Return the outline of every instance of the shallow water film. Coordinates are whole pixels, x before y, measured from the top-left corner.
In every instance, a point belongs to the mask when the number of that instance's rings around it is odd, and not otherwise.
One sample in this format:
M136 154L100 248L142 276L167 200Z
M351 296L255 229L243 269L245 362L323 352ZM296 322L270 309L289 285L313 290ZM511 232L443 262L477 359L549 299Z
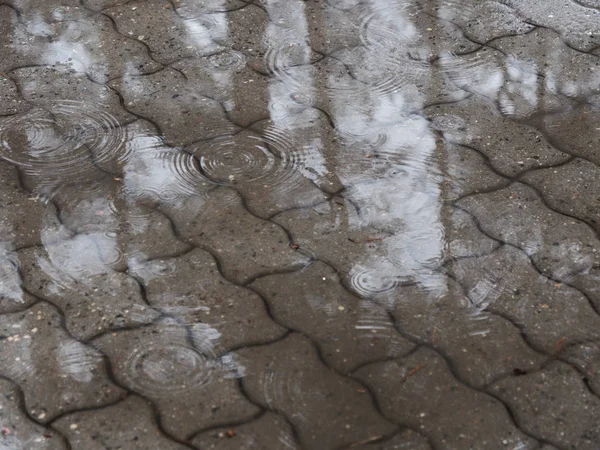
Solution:
M0 0L0 450L468 450L600 449L600 0Z

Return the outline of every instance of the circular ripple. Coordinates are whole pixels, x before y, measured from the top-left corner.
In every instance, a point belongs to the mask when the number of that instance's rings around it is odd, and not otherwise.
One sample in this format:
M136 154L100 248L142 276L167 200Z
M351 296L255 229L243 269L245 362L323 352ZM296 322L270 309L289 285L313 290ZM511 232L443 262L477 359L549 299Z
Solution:
M212 183L203 176L199 169L198 163L193 156L178 148L173 148L163 145L160 139L153 137L137 138L135 143L131 144L131 154L124 168L124 194L131 200L137 201L142 200L158 201L165 203L173 203L186 198L203 194L204 188Z
M245 55L239 52L231 51L225 51L227 52L222 52L211 55L205 58L206 63L211 69L219 71L225 71L236 70L240 69L244 67L246 63L246 59Z
M228 185L259 183L279 192L293 190L297 183L298 152L294 145L285 137L285 133L271 131L262 136L244 133L218 138L196 146L191 150L199 159L202 172L205 176L218 183Z
M182 345L164 345L157 343L138 350L127 360L126 365L130 380L136 388L146 393L162 396L185 392L208 383L212 376L213 368L210 361L191 347Z
M420 8L413 2L400 2L394 1L382 6L378 6L371 9L369 14L365 16L361 24L361 39L364 44L369 47L378 47L389 50L393 49L396 50L404 48L408 42L416 39L418 31L409 18L419 12Z
M397 277L389 275L375 268L358 267L353 270L350 275L350 286L360 295L367 298L371 297L375 298L385 296L392 293L398 286L400 281Z
M48 111L40 109L34 109L17 116L12 116L0 122L0 157L17 165L30 175L63 177L78 174L90 168L93 163L99 164L120 158L126 138L126 133L115 118L108 112L91 108L87 105L72 101L61 101L53 104Z

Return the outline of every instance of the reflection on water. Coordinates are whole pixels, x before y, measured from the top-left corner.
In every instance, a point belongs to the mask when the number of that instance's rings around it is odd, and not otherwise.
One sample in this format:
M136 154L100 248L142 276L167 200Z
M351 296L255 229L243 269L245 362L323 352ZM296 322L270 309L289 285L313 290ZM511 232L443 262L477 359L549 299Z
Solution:
M600 6L591 1L541 7L537 1L405 0L209 0L72 0L54 1L10 0L0 5L0 30L6 41L0 48L0 254L0 449L124 448L129 449L273 449L512 448L595 448L600 439L594 412L600 412L597 346L600 313L600 174ZM554 398L532 389L540 375ZM568 432L548 426L558 413ZM561 388L552 384L557 370L566 382ZM573 404L563 415L560 397Z

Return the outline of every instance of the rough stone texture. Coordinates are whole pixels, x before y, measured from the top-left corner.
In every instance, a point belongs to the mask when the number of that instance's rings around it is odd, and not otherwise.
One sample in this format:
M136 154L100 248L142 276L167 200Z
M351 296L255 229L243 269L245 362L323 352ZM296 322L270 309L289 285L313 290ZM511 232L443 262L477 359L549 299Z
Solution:
M509 404L517 417L518 422L525 430L550 442L561 448L595 449L600 438L600 428L595 418L600 411L600 400L588 390L575 370L563 363L554 362L542 371L521 377L509 377L495 384L491 389Z
M456 104L434 106L427 109L427 114L431 118L434 127L441 132L445 140L451 143L467 146L479 152L487 157L490 163L501 175L514 176L528 169L558 164L567 160L569 156L551 146L540 131L504 118L498 113L494 105L485 101L474 99L468 99Z
M74 448L85 448L91 450L99 450L123 447L134 450L182 450L189 447L174 442L158 430L152 409L148 402L134 396L131 396L117 404L103 409L77 412L62 417L54 423L54 426L64 434Z
M235 370L242 370L228 356L217 358L211 342L212 332L200 322L187 324L189 328L182 326L171 318L147 327L107 334L92 343L107 354L114 368L114 375L124 386L150 399L156 405L164 429L179 440L184 440L199 430L229 421L244 421L256 414L259 409L242 396L235 380Z
M582 219L600 232L600 186L593 181L600 175L600 167L588 161L581 159L577 159L567 164L559 167L530 172L522 179L537 188L551 207L559 212Z
M600 260L600 243L595 234L589 226L577 219L562 215L548 209L534 190L520 183L515 183L507 188L487 194L476 195L462 200L457 204L476 216L482 225L483 230L500 240L520 248L531 257L541 271L557 280L566 280L571 275L598 265ZM495 208L489 208L492 203Z
M151 308L144 302L138 284L133 278L121 273L109 271L74 279L58 265L53 264L52 257L37 247L19 252L24 285L27 290L38 297L50 301L64 312L67 330L76 338L84 340L108 331L148 323L157 318L160 314Z
M220 262L224 276L238 283L244 283L264 273L301 267L309 261L305 256L291 248L289 240L283 229L271 222L260 219L245 210L237 193L229 188L220 188L206 194L206 198L198 197L189 197L184 207L163 208L165 212L172 218L181 236L185 241L209 250ZM223 235L227 235L228 239L223 239Z
M21 401L18 390L13 383L0 379L0 387L2 394L0 397L0 426L4 431L0 437L0 445L4 448L8 449L21 450L29 449L34 450L62 450L67 448L61 436L54 432L37 424L24 414L20 406Z
M452 364L458 377L469 385L481 388L498 378L515 370L526 371L537 368L546 358L542 355L533 351L522 339L516 326L501 317L488 313L484 308L461 295L459 286L452 282L448 282L448 292L441 297L433 298L410 286L397 288L390 309L401 330L405 333L421 342L425 342L442 352Z
M300 442L305 449L331 449L362 442L369 438L386 434L393 430L393 426L377 412L363 387L359 384L336 374L321 363L314 348L309 340L297 334L293 334L283 340L269 346L252 348L238 352L239 361L246 367L248 376L243 379L244 388L251 397L265 407L282 413L298 430ZM311 414L316 408L320 411L319 417ZM270 350L280 350L274 353Z
M452 272L467 291L471 303L478 309L483 311L487 310L507 317L523 330L529 341L537 348L549 354L556 354L562 346L599 336L600 318L581 292L543 277L532 267L525 253L508 246L504 246L493 254L478 258L457 260L452 267Z
M292 428L282 416L267 411L257 419L241 425L219 428L204 432L195 437L192 442L197 448L209 450L211 449L226 450L296 450L301 448L295 439Z
M0 162L0 207L3 215L0 221L0 229L1 235L0 240L2 248L7 250L16 249L39 244L42 221L45 212L45 208L35 197L31 195L20 186L18 170L4 162Z
M249 344L267 342L281 336L284 330L270 320L260 297L251 291L231 284L220 276L215 260L211 255L201 249L196 249L176 258L150 260L132 269L131 274L142 281L149 303L154 307L172 316L181 318L183 322L204 328L216 353Z
M528 449L534 449L537 443L513 425L504 406L494 398L483 393L468 388L456 381L443 359L431 350L421 349L407 358L370 365L359 370L357 375L371 387L383 411L389 418L410 426L428 435L434 446L449 449L479 448L502 449L507 446Z
M88 407L101 407L119 399L124 392L111 382L105 370L105 366L102 356L95 350L70 337L62 328L60 315L55 308L46 303L39 303L28 310L18 313L0 316L0 334L4 337L0 351L0 375L9 378L19 385L23 392L27 413L42 423L46 423L53 418L66 412Z
M167 143L171 145L185 145L198 140L210 138L235 131L236 127L227 120L223 108L217 100L203 96L199 88L192 84L188 83L181 73L170 68L147 76L127 77L110 82L110 86L116 89L123 97L127 108L134 113L153 121L158 125L164 134Z
M383 359L402 356L410 351L415 345L400 336L395 330L392 322L385 309L369 301L360 300L342 287L337 273L330 267L321 262L315 262L305 269L288 274L266 276L255 281L250 286L268 299L271 311L275 318L287 327L296 331L305 333L320 346L322 357L333 367L341 373L350 373L354 367L370 362Z

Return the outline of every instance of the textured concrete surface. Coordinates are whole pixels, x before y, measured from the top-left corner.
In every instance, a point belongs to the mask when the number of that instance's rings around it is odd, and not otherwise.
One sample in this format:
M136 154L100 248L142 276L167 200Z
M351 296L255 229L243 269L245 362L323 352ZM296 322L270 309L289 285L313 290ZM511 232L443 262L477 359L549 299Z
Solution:
M561 450L600 450L600 2L596 0L396 0L381 2L357 0L3 0L0 5L0 450Z

